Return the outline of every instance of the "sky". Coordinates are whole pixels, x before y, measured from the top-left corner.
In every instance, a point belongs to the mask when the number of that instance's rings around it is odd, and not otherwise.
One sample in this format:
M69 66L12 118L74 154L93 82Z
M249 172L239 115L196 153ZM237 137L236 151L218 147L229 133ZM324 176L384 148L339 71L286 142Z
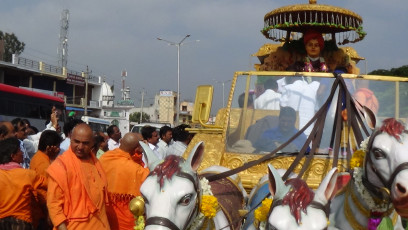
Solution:
M126 85L130 87L132 98L138 108L141 104L141 92L146 91L144 107L153 102L154 95L161 90L177 90L177 48L157 39L157 37L177 43L181 41L187 34L191 35L180 48L180 88L181 100L194 101L196 86L206 84L214 85L213 114L222 106L222 82L225 82L225 96L227 101L231 81L235 71L245 71L254 70L253 65L259 62L257 58L252 56L264 43L274 43L261 34L264 15L276 8L294 4L307 4L308 0L208 0L204 1L184 0L17 0L2 0L0 11L0 31L13 33L26 44L22 57L57 65L57 49L59 44L60 16L63 9L69 9L68 50L68 68L77 71L85 71L87 65L94 75L104 76L110 85L115 85L115 93L118 100L120 96L121 80L121 70L127 70ZM359 66L363 73L378 69L389 69L408 64L408 48L406 40L408 36L408 2L404 0L318 0L317 3L343 7L353 11L363 17L363 26L367 36L361 41L352 45L367 62L360 62Z

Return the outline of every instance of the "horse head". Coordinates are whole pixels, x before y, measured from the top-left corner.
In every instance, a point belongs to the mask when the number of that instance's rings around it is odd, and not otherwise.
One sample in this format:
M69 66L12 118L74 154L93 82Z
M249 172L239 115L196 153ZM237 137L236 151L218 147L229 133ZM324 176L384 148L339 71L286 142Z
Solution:
M158 159L150 148L145 144L140 142L145 152L150 173L142 185L140 191L145 201L146 226L145 229L168 230L178 230L187 229L199 211L200 193L200 186L199 179L197 175L197 170L200 165L203 158L203 152L204 144L201 142L194 147L187 160L185 160L181 157L173 155L169 155L162 161Z
M269 213L268 221L269 223L268 229L288 229L301 230L305 229L312 230L321 230L327 228L328 224L328 217L329 207L327 206L328 202L332 199L339 189L343 187L348 183L350 176L348 173L341 175L337 172L337 168L332 168L323 180L318 189L314 193L303 180L297 178L289 179L285 182L281 179L281 177L273 166L269 164L269 185L270 191L273 196L273 201Z
M382 126L374 131L369 140L366 152L364 167L363 182L364 185L372 195L384 201L382 202L392 202L399 215L406 218L408 217L408 139L408 135L404 125L393 118L385 119Z

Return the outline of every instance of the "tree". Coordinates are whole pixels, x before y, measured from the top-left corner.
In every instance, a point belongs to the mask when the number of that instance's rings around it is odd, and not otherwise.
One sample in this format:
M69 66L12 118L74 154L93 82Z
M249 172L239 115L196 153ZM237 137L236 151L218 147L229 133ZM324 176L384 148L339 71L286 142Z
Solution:
M394 82L374 81L370 81L370 89L376 93L376 96L380 103L380 110L378 116L383 117L394 117L395 103L387 103L391 101L395 101L395 97L396 87ZM371 75L393 76L404 77L408 77L408 65L404 65L397 68L393 68L389 70L381 69L375 70L369 73ZM398 105L399 113L398 117L408 117L408 101L404 100L400 100ZM399 92L401 98L406 98L408 90L408 83L399 84Z
M408 65L406 65L396 68L392 68L391 70L387 70L381 69L375 70L369 73L370 74L375 75L392 76L408 77Z
M10 33L3 33L1 30L0 32L0 41L2 40L4 43L4 54L3 59L4 61L11 62L12 60L12 54L20 54L24 51L25 45L25 43L24 42L20 42L17 37L14 33L8 34Z
M129 120L132 122L139 122L140 120L140 112L135 112L129 115ZM142 122L150 122L150 116L147 114L143 112L142 113Z

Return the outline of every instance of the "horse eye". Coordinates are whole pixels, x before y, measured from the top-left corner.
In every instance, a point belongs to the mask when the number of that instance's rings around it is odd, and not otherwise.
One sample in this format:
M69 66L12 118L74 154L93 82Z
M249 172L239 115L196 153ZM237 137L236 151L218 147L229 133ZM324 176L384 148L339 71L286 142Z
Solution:
M185 206L189 205L192 199L192 194L188 194L186 195L180 199L181 200L177 203L183 206Z
M148 204L149 204L149 202L147 198L142 194L141 195L144 201L145 205Z
M378 159L382 159L386 158L386 154L380 149L377 148L373 150L374 157L378 160Z
M276 230L278 229L273 226L273 224L272 226L269 222L266 227L266 230Z

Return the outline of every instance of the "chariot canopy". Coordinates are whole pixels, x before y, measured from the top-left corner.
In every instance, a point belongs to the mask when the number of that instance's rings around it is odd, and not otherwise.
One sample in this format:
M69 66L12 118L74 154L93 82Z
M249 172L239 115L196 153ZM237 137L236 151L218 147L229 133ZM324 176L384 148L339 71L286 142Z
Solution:
M277 42L288 42L292 37L296 37L298 33L303 33L308 30L312 29L324 34L331 36L331 40L335 41L340 45L344 45L350 43L354 43L363 40L366 34L363 29L363 20L359 15L347 9L335 6L319 4L316 3L316 1L310 0L308 4L299 4L286 6L272 10L264 16L264 26L260 32L267 38Z

